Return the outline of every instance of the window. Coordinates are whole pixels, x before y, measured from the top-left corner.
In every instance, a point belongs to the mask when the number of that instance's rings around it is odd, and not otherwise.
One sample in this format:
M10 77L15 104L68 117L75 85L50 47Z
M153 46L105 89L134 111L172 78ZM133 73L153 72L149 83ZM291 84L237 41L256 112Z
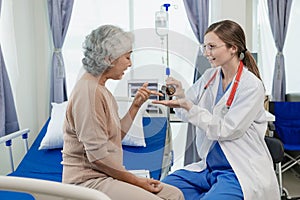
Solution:
M82 68L81 60L83 56L82 44L86 36L94 29L99 26L103 24L114 24L119 26L125 30L128 30L129 21L128 6L128 1L123 0L116 3L116 0L109 1L103 0L78 0L74 2L72 14L63 49L64 58L66 70L67 88L68 95L69 95L75 83ZM124 16L122 17L116 17L118 16Z
M271 94L272 90L272 83L275 64L275 58L277 51L271 30L270 25L267 5L266 1L258 1L258 11L259 37L259 59L258 57L261 72L263 80L266 86L267 94ZM298 61L297 56L298 43L296 42L300 33L300 29L298 25L297 26L297 21L300 17L300 1L293 1L290 16L287 34L283 51L284 56L285 60L286 84L286 92L289 93L300 92L300 87L299 89L300 81L298 75Z
M298 67L299 59L298 60L299 53L298 55L299 43L295 41L299 41L300 29L298 23L299 23L300 15L300 2L298 1L293 1L290 16L289 24L285 43L284 50L285 61L286 71L287 89L287 93L289 93L300 92L300 86L299 88L300 83L299 74L299 65Z

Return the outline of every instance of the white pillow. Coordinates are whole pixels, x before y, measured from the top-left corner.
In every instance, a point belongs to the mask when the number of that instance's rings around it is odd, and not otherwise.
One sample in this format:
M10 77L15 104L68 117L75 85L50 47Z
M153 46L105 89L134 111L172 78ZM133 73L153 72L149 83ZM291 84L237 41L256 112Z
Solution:
M60 103L51 103L52 106L51 117L50 121L47 128L47 131L40 144L39 149L39 150L46 149L62 148L63 146L63 126L67 105L67 100L66 102Z
M136 116L128 132L124 138L123 137L122 143L123 145L132 146L139 146L146 147L146 143L145 141L143 128L143 124L142 119L143 121L143 115L148 105L148 102L145 102L141 107L136 115ZM118 112L120 117L123 117L127 112L132 102L132 101L117 101L119 109Z
M47 131L39 146L39 150L45 149L49 149L62 148L63 146L63 125L68 101L61 103L51 103L52 107L51 118L47 128ZM142 120L143 114L148 106L148 102L145 102L141 107L138 112L134 120L132 125L127 134L123 139L122 142L123 145L132 146L141 146L145 147L146 145L144 136ZM124 116L128 110L132 102L130 101L118 101L119 113L120 116Z

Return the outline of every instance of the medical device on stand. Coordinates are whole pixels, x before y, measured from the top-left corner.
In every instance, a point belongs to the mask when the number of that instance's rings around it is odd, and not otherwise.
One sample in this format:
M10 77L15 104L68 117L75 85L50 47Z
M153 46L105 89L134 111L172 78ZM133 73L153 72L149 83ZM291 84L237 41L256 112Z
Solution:
M168 12L169 8L171 5L167 3L162 5L159 12L158 10L155 14L155 22L156 34L160 37L161 41L161 46L163 54L164 53L163 48L164 50L164 44L166 44L166 65L165 62L164 54L162 56L162 64L167 66L166 67L165 72L167 77L171 76L170 75L169 60L168 39L169 29L169 19ZM166 145L164 153L163 167L162 172L162 177L166 176L171 169L171 167L173 164L172 138L172 136L170 124L170 109L171 108L167 107L167 130ZM170 85L162 85L161 89L165 96L166 100L170 99L169 95L170 95L174 94L176 90L174 86Z
M166 40L166 57L167 55L166 64L166 74L168 78L170 75L169 60L168 41L169 25L168 12L170 5L171 4L164 4L161 6L161 10L156 12L155 15L155 23L156 33L159 37L160 36L161 41L162 49L164 48L164 40ZM165 86L164 84L161 89L165 94L170 95L174 94L176 90L174 86L170 85ZM165 60L163 56L162 57L162 62L163 66L165 64Z

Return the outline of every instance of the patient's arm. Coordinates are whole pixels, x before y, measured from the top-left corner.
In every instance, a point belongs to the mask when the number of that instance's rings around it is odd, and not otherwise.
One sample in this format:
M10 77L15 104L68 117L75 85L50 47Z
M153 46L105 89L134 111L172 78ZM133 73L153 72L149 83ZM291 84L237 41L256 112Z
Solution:
M142 188L150 192L155 193L161 191L162 187L160 183L160 181L152 179L140 177L138 177L131 173L125 170L123 166L120 166L111 161L110 157L108 156L103 159L93 162L99 171L106 173L109 176L118 180L126 182Z
M129 109L128 111L125 115L120 121L121 125L121 131L122 137L121 135L122 139L123 139L129 130L138 111L140 107L136 106L135 106L132 104Z
M129 130L136 115L143 103L149 99L150 95L156 95L160 96L164 95L156 91L152 91L148 89L147 90L148 83L144 83L142 87L140 87L135 95L135 97L128 111L125 116L121 119L121 125L122 139L123 139Z

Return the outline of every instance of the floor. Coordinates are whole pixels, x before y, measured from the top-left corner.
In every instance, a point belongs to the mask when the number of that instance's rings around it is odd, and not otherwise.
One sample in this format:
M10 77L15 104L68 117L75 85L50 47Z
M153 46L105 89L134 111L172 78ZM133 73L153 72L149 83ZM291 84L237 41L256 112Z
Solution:
M288 196L288 199L300 199L300 174L299 174L295 171L292 169L283 173L283 186L287 192Z

